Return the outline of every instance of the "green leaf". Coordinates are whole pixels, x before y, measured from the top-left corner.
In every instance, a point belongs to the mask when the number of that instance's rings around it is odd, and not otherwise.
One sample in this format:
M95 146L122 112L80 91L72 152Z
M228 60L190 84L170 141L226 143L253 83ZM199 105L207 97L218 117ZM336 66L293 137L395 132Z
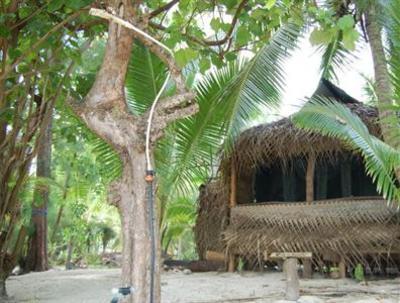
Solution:
M246 45L249 41L251 39L251 35L247 28L247 27L242 25L242 26L239 27L236 33L236 45L241 46Z
M223 0L222 3L225 4L228 10L233 9L237 4L238 3L237 0Z
M265 5L267 9L270 9L274 7L276 3L276 0L267 0L266 3L266 5Z
M64 4L65 1L63 0L51 0L49 4L48 5L47 10L51 12L53 12L60 9Z
M220 28L221 23L219 18L212 18L210 22L210 25L213 30L217 32Z
M255 19L260 20L265 17L268 13L265 9L260 8L256 8L256 9L252 11L251 16Z
M74 10L76 10L88 5L94 1L92 0L69 0L65 3L68 8L70 8Z
M345 31L349 29L353 29L355 22L354 24L354 19L352 15L345 15L338 20L337 24L339 28L340 29L344 31Z
M344 47L349 50L355 50L356 46L356 43L359 37L359 33L355 29L351 29L349 30L343 31L343 37L342 39Z
M0 37L6 38L9 37L9 36L11 33L7 26L2 24L0 24Z
M180 0L179 3L179 9L182 11L188 11L189 7L190 9L191 0Z
M22 52L17 48L10 48L9 53L10 59L13 60L19 57L20 55L21 57Z
M315 46L315 45L326 44L330 43L334 37L334 35L333 31L329 29L324 29L326 30L316 28L316 29L313 30L310 36L310 40L311 44Z
M201 73L205 73L211 66L211 63L209 58L205 58L205 57L201 59L199 65Z
M184 67L191 61L197 58L198 54L198 52L190 48L186 48L182 49L179 49L179 50L175 52L175 58L177 63L179 67L183 68Z

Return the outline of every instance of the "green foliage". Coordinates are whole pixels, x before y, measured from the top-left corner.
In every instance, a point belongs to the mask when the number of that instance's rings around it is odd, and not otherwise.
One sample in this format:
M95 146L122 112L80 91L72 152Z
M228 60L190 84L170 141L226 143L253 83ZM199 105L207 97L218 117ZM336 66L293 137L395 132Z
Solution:
M237 269L238 272L242 272L244 268L245 263L243 259L240 257L238 262Z
M345 15L341 15L336 12L334 7L330 7L320 8L317 9L313 7L308 10L311 17L319 25L311 32L310 41L313 45L328 45L335 42L339 38L340 41L345 49L354 51L356 47L356 43L360 36L355 26L354 16L350 14Z
M126 82L127 100L128 105L133 114L137 115L141 115L150 107L162 85L166 76L166 70L165 66L159 58L150 52L147 48L137 42L132 51L131 59L129 64Z
M363 266L359 263L358 263L354 271L354 276L356 280L356 281L360 282L365 281L364 271Z

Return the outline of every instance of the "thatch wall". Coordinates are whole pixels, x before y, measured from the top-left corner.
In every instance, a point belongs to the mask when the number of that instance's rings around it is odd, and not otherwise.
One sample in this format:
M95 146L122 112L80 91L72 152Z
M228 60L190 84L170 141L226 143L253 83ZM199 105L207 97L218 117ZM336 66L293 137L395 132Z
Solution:
M222 234L228 223L227 221L228 207L227 203L228 199L228 191L225 186L222 185L220 180L210 182L205 186L201 186L198 202L198 207L196 224L194 228L194 232L197 249L200 259L204 260L206 256L206 252L209 251L224 252L225 246L222 240Z
M348 263L365 262L367 256L374 257L390 253L400 253L400 216L397 209L387 206L387 202L377 197L364 197L359 199L352 198L326 201L316 201L311 204L305 203L275 203L237 206L231 210L231 223L224 233L224 240L228 250L232 253L244 256L262 255L264 259L272 252L301 252L312 251L316 260L327 254L343 255L347 258Z

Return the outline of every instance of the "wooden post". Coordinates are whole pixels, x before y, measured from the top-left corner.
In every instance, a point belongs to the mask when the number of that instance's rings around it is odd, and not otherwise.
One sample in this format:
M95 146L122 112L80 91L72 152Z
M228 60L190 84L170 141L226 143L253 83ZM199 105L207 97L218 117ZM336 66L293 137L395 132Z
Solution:
M324 163L319 163L315 171L315 187L314 192L315 190L315 198L316 200L327 199L327 181L328 170L327 165Z
M306 181L306 200L309 204L310 203L314 200L314 182L315 162L315 156L312 154L310 154L307 161Z
M339 267L338 265L339 269L339 275L341 279L345 279L346 277L346 269L345 260L343 256L341 256L340 258Z
M229 257L228 264L228 272L232 272L231 273L235 272L236 266L236 259L234 254L229 254L228 259Z
M229 208L231 209L237 205L237 174L235 162L232 159L231 166L231 174L230 191ZM228 267L228 272L234 272L236 267L236 259L234 254L230 253L229 252L227 261ZM230 209L229 211L229 220L230 218Z
M352 185L351 180L352 182L351 167L351 159L345 157L341 163L340 168L341 186L342 196L344 197L348 197L352 195Z
M299 298L299 279L298 275L297 266L298 263L296 258L287 258L284 263L285 272L286 278L286 300L293 301L297 301Z
M303 269L303 274L302 278L307 279L311 279L312 277L312 263L311 259L302 259Z
M232 208L236 206L237 204L237 175L236 166L234 161L232 161L231 164L231 174L230 193L230 208Z

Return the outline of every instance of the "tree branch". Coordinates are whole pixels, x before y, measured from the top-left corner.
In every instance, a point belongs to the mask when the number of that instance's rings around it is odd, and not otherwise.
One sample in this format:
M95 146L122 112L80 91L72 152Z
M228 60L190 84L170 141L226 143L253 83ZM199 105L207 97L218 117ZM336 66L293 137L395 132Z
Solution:
M168 3L158 8L150 13L149 14L148 18L149 20L155 17L161 13L165 11L167 11L172 8L175 4L179 2L181 0L173 0Z
M248 0L242 0L238 7L232 20L231 25L229 29L224 38L223 38L219 40L210 40L200 39L187 34L188 33L181 33L185 36L190 40L204 46L219 46L224 44L230 40L235 27L238 21L240 15L243 9L248 2ZM156 29L165 31L168 28L160 24L153 22L149 22L150 26Z
M134 25L122 19L103 10L95 9L91 9L90 14L109 20L126 28L131 30L133 35L147 47L163 61L168 67L172 77L175 81L178 93L182 93L187 91L185 86L185 82L182 77L180 68L178 66L174 58L172 53L167 52L163 47L151 40L142 34L148 35L143 28L138 25ZM138 33L138 29L143 33Z
M152 135L152 142L154 143L164 135L164 131L168 124L173 122L177 120L192 116L197 113L199 109L198 105L195 101L195 94L192 92L185 92L180 94L165 98L161 100L159 105L156 110L153 120ZM143 117L143 124L147 120L149 113L146 113Z

